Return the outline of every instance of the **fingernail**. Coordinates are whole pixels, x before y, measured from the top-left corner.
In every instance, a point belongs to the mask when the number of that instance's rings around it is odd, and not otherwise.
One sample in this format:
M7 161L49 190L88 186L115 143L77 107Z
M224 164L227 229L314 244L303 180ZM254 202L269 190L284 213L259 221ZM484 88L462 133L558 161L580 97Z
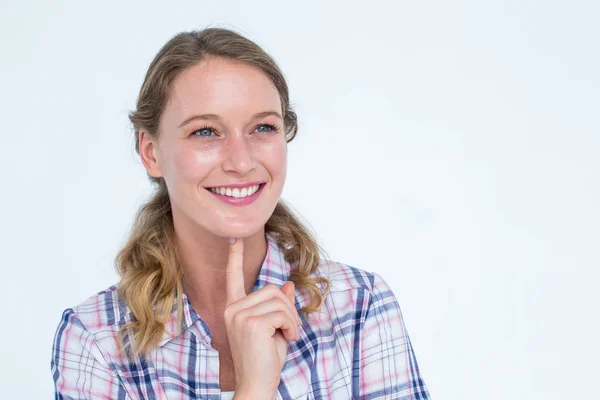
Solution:
M229 242L230 244L234 244L236 240L236 238L229 238Z

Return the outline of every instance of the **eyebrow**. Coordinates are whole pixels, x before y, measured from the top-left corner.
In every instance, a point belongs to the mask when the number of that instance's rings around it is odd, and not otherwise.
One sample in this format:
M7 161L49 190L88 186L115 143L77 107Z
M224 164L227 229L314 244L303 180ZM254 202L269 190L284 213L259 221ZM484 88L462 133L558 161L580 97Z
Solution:
M215 114L202 114L200 115L193 115L183 121L178 127L182 127L190 122L194 120L220 120L222 119L219 115ZM267 116L275 116L282 119L281 115L275 111L264 111L253 115L249 120L253 120L266 117Z

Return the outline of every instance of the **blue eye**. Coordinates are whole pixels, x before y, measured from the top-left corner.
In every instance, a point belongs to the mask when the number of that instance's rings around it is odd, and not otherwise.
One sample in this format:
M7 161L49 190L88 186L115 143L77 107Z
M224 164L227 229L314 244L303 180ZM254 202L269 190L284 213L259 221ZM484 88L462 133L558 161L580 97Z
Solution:
M259 132L265 133L277 131L278 128L276 126L269 124L261 124L255 129L259 130ZM260 130L260 128L267 128L267 130Z
M214 129L212 127L206 126L192 132L192 135L196 136L205 137L209 137L211 133L214 133ZM207 133L208 131L208 135L202 133ZM199 134L195 134L199 132L201 133Z

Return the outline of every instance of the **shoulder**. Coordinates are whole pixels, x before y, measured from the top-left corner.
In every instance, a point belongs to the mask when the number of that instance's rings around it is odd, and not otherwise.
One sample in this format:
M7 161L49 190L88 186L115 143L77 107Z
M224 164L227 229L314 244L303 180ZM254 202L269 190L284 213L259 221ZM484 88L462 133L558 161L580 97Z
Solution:
M339 262L321 259L317 275L327 278L330 283L330 292L357 291L364 291L374 295L382 290L389 290L389 287L383 278L376 272L370 272L366 270Z
M94 359L104 368L109 368L108 360L118 358L118 349L116 345L117 332L124 323L124 317L127 312L125 304L119 297L116 285L112 286L93 295L74 307L68 308L63 311L61 319L56 329L53 342L52 359L51 365L55 368L63 366L74 371L78 369L81 364L90 365Z
M105 332L115 333L120 327L120 323L129 311L124 301L119 295L116 284L115 284L89 297L82 302L72 307L65 310L63 313L62 325L70 322L79 326L84 329L92 335L96 335Z
M366 315L376 305L383 303L388 304L387 307L397 307L397 301L395 296L387 282L377 273L339 262L322 259L318 269L313 275L326 278L329 282L329 289L324 300L324 308L330 312L334 312L339 315L354 315L358 312ZM324 284L317 284L324 294Z

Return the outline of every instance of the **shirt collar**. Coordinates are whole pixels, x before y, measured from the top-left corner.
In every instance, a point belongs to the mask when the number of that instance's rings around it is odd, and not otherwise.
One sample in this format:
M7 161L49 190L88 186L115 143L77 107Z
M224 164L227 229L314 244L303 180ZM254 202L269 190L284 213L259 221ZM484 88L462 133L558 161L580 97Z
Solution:
M267 285L272 283L279 287L289 280L291 270L291 266L285 259L283 251L279 246L274 236L270 233L266 233L267 245L266 254L258 276L254 286L253 291L258 290ZM188 329L192 329L197 336L209 346L211 342L208 326L200 317L191 304L184 291L182 298L183 310L182 332ZM176 299L173 308L166 325L159 347L165 344L176 337L177 311L177 304Z

